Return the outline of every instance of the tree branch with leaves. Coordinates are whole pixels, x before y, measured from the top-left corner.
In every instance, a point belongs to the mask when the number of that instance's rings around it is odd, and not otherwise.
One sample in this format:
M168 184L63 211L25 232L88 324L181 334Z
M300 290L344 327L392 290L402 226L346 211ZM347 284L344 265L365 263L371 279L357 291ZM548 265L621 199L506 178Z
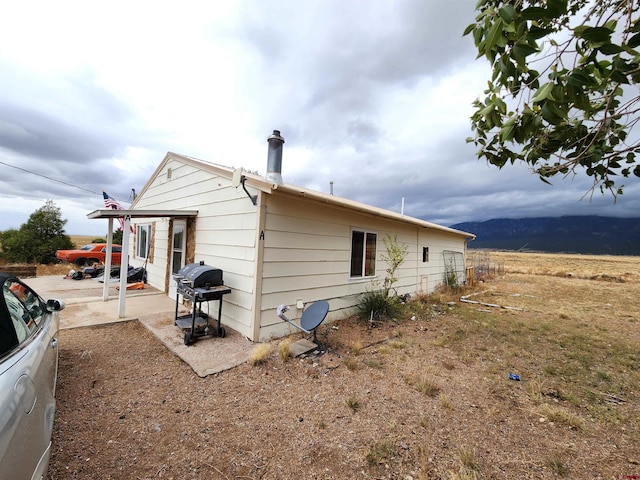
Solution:
M599 1L573 0L480 0L476 7L477 13L476 22L468 26L464 34L472 34L479 56L489 60L493 71L484 98L474 101L475 111L471 118L474 136L466 140L479 147L477 156L500 168L518 161L524 162L548 184L551 176L583 173L593 179L593 190L609 191L615 198L624 192L621 177L640 177L640 165L636 157L640 150L640 137L634 129L640 118L640 54L637 49L640 45L639 1L635 0L603 0Z

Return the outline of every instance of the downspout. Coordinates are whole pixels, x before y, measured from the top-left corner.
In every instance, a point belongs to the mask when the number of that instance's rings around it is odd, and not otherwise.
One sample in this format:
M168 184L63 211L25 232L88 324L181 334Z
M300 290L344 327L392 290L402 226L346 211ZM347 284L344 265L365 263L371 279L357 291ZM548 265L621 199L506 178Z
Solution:
M262 295L263 273L264 249L264 232L266 220L266 204L267 195L263 192L259 192L256 233L254 244L255 251L254 274L254 289L252 309L252 331L251 340L255 342L260 342L260 335L262 315Z
M421 280L420 257L421 259L420 250L420 227L416 227L416 241L415 256L416 260L415 269L415 295L419 292L421 285Z

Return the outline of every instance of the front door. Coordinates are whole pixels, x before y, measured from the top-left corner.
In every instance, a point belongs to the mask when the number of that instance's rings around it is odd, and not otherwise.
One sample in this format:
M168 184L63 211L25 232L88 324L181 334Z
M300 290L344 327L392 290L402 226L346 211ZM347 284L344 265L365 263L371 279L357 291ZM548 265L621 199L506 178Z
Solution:
M176 283L173 277L185 264L186 242L186 220L173 220L173 230L171 246L171 263L170 267L171 277L169 281L169 297L175 300L177 295Z

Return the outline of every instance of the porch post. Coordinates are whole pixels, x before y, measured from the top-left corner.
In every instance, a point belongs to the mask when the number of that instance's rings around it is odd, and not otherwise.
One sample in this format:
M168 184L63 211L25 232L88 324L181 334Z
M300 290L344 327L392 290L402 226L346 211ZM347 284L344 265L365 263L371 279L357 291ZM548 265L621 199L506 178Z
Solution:
M131 215L126 215L124 218L123 232L122 249L120 272L120 276L119 307L119 318L125 318L126 291L128 275L129 244Z
M107 248L105 262L104 277L103 294L103 301L107 301L109 298L109 289L111 266L112 247L113 233L113 218L108 218Z

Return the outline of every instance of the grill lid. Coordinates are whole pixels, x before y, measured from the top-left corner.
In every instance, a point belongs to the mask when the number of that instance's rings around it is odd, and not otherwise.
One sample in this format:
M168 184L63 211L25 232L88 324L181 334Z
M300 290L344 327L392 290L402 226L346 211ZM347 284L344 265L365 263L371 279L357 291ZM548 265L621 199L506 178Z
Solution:
M207 283L211 286L218 286L223 284L223 273L221 269L216 268L206 265L202 261L198 263L187 264L179 270L176 278L178 282L187 284L193 288L199 288L204 287Z

